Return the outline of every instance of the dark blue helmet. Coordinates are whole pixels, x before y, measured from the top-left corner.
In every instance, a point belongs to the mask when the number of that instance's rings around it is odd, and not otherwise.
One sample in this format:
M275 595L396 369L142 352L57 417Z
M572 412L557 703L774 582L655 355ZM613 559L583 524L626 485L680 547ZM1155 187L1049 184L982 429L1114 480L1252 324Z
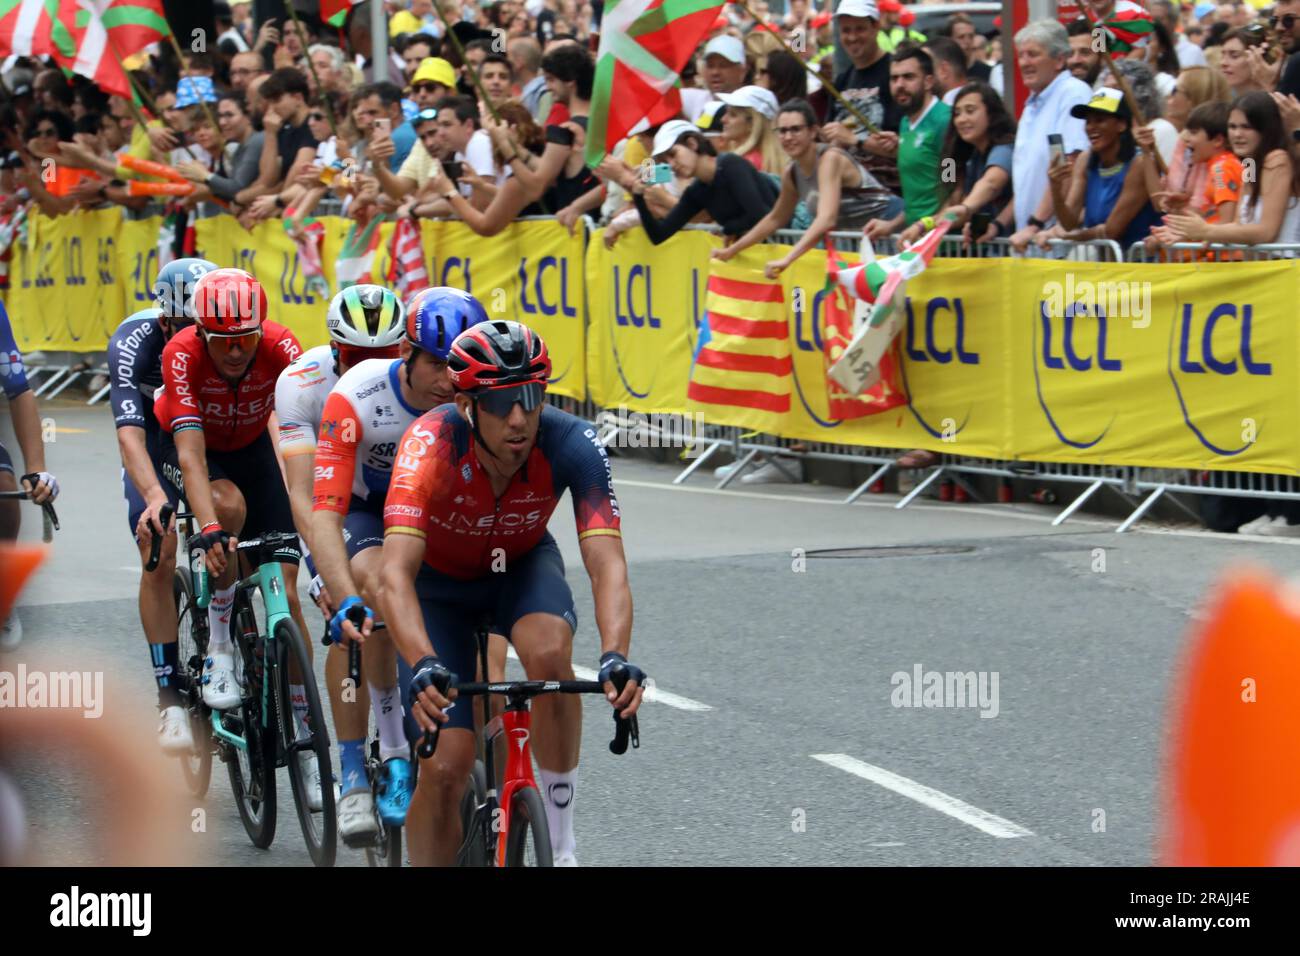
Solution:
M167 319L174 320L172 326L187 325L196 319L192 300L195 286L202 276L219 268L216 264L207 260L195 258L183 258L172 261L161 269L153 285L153 292L156 306Z
M419 291L407 304L406 337L413 345L430 353L440 360L447 360L453 340L462 332L472 326L490 321L486 311L476 298L464 291L448 287L435 287Z

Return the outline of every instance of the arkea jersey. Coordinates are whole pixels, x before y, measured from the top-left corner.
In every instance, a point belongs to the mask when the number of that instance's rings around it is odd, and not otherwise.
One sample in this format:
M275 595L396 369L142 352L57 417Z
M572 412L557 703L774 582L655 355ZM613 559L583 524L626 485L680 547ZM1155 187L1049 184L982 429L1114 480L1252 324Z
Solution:
M0 305L0 386L10 400L29 390L21 352L18 350L7 313L2 302Z
M182 330L172 337L163 352L163 391L155 404L155 416L164 429L173 432L194 428L202 429L207 448L219 451L234 451L247 447L265 430L274 408L275 388L281 372L301 354L301 347L292 332L279 324L267 321L263 325L257 353L241 378L233 383L222 377L208 355L206 347L194 325Z
M342 376L328 397L320 425L313 494L313 510L328 510L347 514L351 496L382 506L388 490L397 448L408 427L425 412L406 404L402 397L399 379L404 362L399 359L372 359L359 363Z
M280 374L275 391L275 410L278 421L278 434L281 453L285 457L316 451L316 436L327 397L340 378L336 373L332 346L323 345L304 352Z
M385 534L413 534L426 539L425 564L456 579L469 580L491 574L495 549L501 549L507 562L528 552L543 539L549 519L566 489L571 492L579 540L596 535L620 536L620 511L613 491L610 461L590 425L548 404L542 410L536 445L499 500L495 497L489 479L476 455L470 427L453 405L443 405L416 420L402 439L384 512Z
M158 318L160 314L158 309L148 309L129 317L118 326L109 343L108 356L110 375L110 401L116 427L133 426L156 432L158 423L153 413L154 397L162 382L161 361L166 339Z

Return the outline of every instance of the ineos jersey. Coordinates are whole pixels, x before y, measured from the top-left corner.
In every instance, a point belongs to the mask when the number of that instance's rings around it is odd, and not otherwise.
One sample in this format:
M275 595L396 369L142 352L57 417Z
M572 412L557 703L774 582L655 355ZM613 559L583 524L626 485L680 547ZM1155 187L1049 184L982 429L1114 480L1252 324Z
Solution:
M280 374L275 391L275 409L278 421L279 444L283 457L316 451L316 438L327 397L339 379L331 345L322 345L305 352Z
M219 451L237 451L253 443L266 428L274 406L275 387L281 372L301 354L300 345L291 331L279 324L267 321L262 324L262 335L256 354L240 379L233 383L223 377L207 354L207 348L193 325L174 335L163 351L163 391L155 404L155 416L165 430L173 432L194 428L202 429L207 448Z
M153 413L154 395L162 383L161 359L166 340L159 318L159 309L151 308L132 314L120 324L109 343L108 358L110 377L110 400L116 428L130 426L142 428L151 433L158 432L158 423Z
M414 534L427 540L424 562L437 571L465 581L491 574L494 558L502 554L507 562L528 552L543 539L549 519L566 489L571 491L579 540L596 535L621 536L619 508L614 494L609 460L593 429L584 421L548 405L543 408L536 442L526 462L498 500L474 449L470 427L454 405L443 405L416 420L402 439L384 512L385 534Z
M313 494L313 509L348 513L351 495L382 507L388 489L397 448L407 429L424 411L407 405L403 399L398 376L402 374L403 360L374 359L361 362L342 376L327 398L320 424Z
M0 302L0 387L10 400L29 390L21 352L17 348L7 313Z

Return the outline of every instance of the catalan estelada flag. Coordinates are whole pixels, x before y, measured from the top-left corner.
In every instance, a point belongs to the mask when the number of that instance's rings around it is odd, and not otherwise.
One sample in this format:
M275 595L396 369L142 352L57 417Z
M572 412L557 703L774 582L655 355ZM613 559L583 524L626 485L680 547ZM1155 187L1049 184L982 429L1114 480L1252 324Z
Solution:
M712 261L706 297L706 317L701 329L688 389L688 401L712 423L773 432L779 429L791 406L792 362L788 316L781 282L766 279L761 272L730 263Z

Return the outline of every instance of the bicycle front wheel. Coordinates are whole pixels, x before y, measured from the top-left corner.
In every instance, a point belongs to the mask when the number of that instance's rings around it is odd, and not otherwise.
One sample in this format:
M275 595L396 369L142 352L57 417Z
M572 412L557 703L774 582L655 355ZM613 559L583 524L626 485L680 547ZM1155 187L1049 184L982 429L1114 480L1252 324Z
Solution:
M196 606L189 568L176 568L173 580L173 592L178 615L177 631L179 672L175 676L190 721L194 750L180 758L182 772L191 795L196 798L204 797L210 785L213 749L210 712L202 703L200 680L207 651L208 635L206 611Z
M549 867L553 865L549 829L541 795L535 787L527 786L515 791L511 799L509 828L507 834L506 867Z
M225 712L220 718L225 726L242 736L246 746L227 745L227 767L240 819L252 843L260 849L266 849L274 839L277 822L275 736L273 725L262 726L261 692L263 663L258 655L262 645L251 611L238 595L232 613L232 635L237 646L235 658L237 682L245 696L238 710ZM231 728L232 719L239 726ZM273 698L268 706L275 707Z
M309 853L316 866L334 866L337 846L337 824L329 736L312 665L300 633L291 618L276 623L275 634L278 658L277 677L279 690L281 731L285 756L300 823ZM299 741L298 719L292 706L290 661L297 662L307 703L307 736ZM318 766L320 785L320 810L313 810L311 804L316 783L305 777L299 756L302 752L314 754Z

